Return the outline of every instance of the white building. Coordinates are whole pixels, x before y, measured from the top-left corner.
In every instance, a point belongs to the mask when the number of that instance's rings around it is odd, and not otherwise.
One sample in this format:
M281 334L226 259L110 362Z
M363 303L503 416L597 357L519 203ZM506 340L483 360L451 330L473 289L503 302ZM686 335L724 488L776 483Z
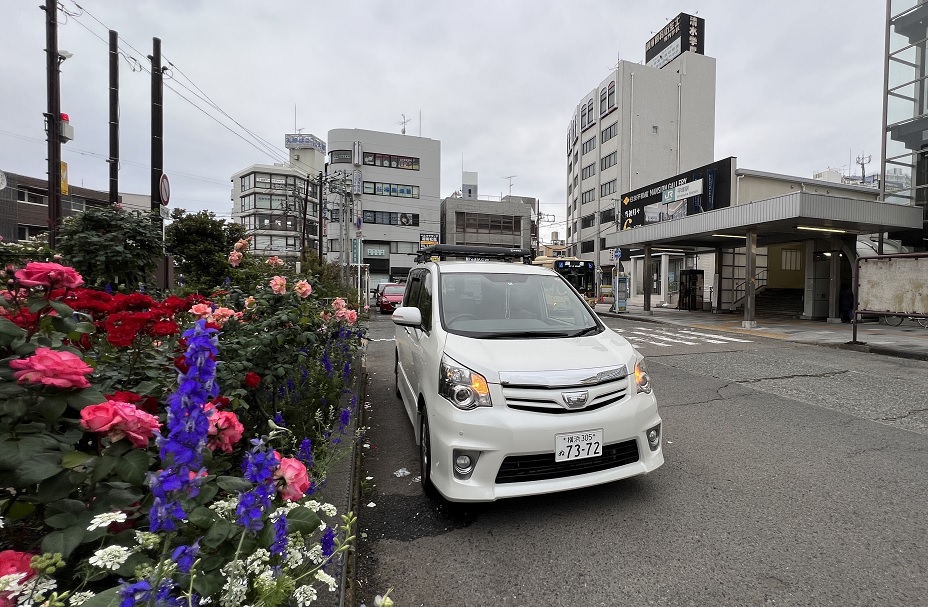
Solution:
M674 56L662 52L662 68L621 60L613 72L580 99L567 126L567 254L596 261L607 284L615 264L605 242L607 236L622 230L616 208L620 195L656 181L714 162L716 59L688 50ZM674 36L668 24L666 40Z
M439 141L426 138L358 129L332 129L328 135L329 162L327 177L329 188L329 221L326 232L327 258L331 261L350 264L367 264L371 283L405 278L414 263L414 255L423 242L431 242L440 230L440 175L441 153ZM342 176L346 187L340 192L339 183Z
M244 225L247 233L253 237L251 252L261 256L276 256L297 260L304 246L310 252L319 252L319 200L319 177L325 166L325 143L310 134L287 134L284 140L290 154L289 167L282 164L255 164L232 175L232 221Z

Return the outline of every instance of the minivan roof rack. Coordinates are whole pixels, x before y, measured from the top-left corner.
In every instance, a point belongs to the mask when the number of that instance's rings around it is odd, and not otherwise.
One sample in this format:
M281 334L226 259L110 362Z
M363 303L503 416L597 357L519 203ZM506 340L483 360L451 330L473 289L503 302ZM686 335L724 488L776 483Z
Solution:
M532 264L532 254L530 249L518 248L444 244L438 244L426 248L420 249L416 255L416 263L422 263L436 258L441 261L448 260L482 261L487 260L514 262L520 261L525 264Z

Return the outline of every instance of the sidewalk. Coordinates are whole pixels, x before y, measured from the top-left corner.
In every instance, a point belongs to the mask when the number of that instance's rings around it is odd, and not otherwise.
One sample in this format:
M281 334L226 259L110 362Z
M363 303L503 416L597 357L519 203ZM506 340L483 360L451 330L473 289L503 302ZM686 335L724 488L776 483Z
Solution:
M804 320L775 317L765 317L761 313L755 317L756 327L752 329L742 328L743 313L714 313L706 311L691 311L659 306L659 298L652 299L651 313L645 313L643 308L644 298L640 295L628 302L628 311L623 313L610 312L611 304L600 303L595 306L596 312L601 316L722 331L745 334L886 355L928 361L928 330L910 319L895 328L875 321L861 322L857 327L857 344L851 343L853 338L853 328L852 324L829 323L822 320Z

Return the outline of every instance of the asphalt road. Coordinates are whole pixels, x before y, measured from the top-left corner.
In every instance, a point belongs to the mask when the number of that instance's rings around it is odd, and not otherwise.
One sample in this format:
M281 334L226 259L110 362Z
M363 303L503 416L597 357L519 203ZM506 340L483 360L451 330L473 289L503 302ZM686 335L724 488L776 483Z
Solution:
M656 331L654 325L604 318L605 323L624 332L648 358L664 422L665 466L648 476L578 491L465 506L436 503L421 495L412 427L394 394L392 322L375 313L369 325L371 340L367 350L367 439L362 464L363 494L359 511L357 598L369 606L387 587L399 607L419 606L806 605L823 606L928 605L928 363L762 338L745 339L741 335L695 330L709 335L694 335L681 326Z

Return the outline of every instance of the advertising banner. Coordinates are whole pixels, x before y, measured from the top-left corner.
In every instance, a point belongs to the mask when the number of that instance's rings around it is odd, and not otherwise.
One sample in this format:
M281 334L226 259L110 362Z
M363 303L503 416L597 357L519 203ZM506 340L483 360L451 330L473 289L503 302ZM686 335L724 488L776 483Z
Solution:
M731 205L731 184L735 167L734 156L729 158L695 169L622 195L617 203L616 216L621 223L622 230L667 220L679 218Z
M684 52L689 51L704 55L705 20L685 13L681 13L673 19L659 32L646 43L645 62L649 67L661 68Z
M423 247L427 247L439 244L439 234L435 233L420 233L420 245Z

